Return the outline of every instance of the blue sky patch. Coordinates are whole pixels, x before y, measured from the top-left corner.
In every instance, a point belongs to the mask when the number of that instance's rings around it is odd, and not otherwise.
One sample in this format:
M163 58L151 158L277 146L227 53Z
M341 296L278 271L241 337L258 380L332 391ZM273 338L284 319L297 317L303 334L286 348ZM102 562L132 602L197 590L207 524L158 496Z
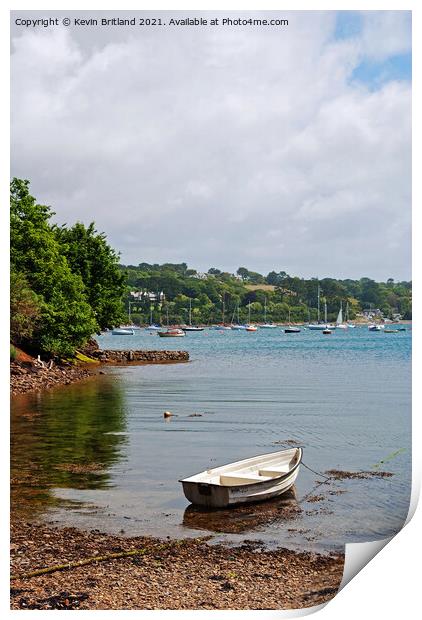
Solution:
M361 82L367 84L371 89L375 90L387 82L392 81L411 81L412 77L412 60L411 53L396 55L379 62L364 60L355 68L351 76L351 82Z
M362 27L362 19L360 14L355 11L339 11L336 16L336 22L334 36L335 39L345 39L357 37L361 33Z

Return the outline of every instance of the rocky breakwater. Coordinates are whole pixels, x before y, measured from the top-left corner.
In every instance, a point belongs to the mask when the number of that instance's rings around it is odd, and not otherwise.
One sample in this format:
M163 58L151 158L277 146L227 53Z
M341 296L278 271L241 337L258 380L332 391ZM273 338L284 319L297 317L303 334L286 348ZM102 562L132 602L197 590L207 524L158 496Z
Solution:
M137 364L152 363L156 364L161 363L177 363L189 361L189 354L187 351L165 350L100 350L90 351L90 356L104 364L125 364L132 363Z

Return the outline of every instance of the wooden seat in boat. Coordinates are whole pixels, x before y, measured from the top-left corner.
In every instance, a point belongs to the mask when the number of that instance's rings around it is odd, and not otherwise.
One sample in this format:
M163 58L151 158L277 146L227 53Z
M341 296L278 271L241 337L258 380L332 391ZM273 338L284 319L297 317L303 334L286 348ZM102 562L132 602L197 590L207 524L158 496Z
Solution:
M228 473L220 476L220 485L225 486L232 486L253 483L266 481L271 479L271 476L263 476L257 473L237 473Z
M259 470L259 474L263 476L274 477L280 476L281 475L290 471L290 467L288 463L285 463L287 464L276 466L270 467L263 469Z

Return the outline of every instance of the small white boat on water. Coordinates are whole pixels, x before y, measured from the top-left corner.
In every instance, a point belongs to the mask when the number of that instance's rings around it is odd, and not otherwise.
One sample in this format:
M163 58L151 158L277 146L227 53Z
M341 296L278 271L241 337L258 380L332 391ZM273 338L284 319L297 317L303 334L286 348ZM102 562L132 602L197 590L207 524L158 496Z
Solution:
M327 323L323 323L321 324L310 324L308 325L308 329L312 331L317 331L332 330L336 329L336 325L331 325Z
M156 331L161 329L161 327L157 325L153 324L146 326L145 329L147 331Z
M116 328L112 330L112 335L134 335L134 329L130 328Z
M209 329L221 331L231 330L232 328L231 326L225 325L214 325L209 328Z
M186 498L194 504L215 508L222 508L239 504L262 501L281 495L293 486L297 477L302 457L302 448L294 448L253 457L208 470L202 472L181 480Z
M384 326L379 324L371 324L373 325L368 325L368 330L371 331L382 331L384 328Z

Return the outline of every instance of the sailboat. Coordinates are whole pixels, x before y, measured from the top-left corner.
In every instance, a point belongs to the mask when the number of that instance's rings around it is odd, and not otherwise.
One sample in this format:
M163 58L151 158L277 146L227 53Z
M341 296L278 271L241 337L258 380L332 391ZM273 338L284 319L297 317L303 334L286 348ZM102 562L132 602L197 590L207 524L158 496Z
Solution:
M320 320L320 292L321 292L319 284L318 285L318 320L316 324L309 324L308 327L309 330L317 330L321 331L326 330L335 329L335 326L332 326L327 323L327 306L326 302L324 303L325 313L325 323L321 323Z
M308 328L310 330L322 330L326 329L326 325L320 323L320 287L318 283L317 294L317 301L318 315L317 322L318 323L314 324L309 323Z
M158 331L157 333L159 337L183 337L185 336L185 332L181 329L177 328L170 328L169 326L169 322L168 305L166 309L167 319L167 327L165 331Z
M237 305L237 323L234 323L234 314L236 313L233 313L231 328L233 330L246 330L247 325L240 324L239 307L239 302Z
M160 326L153 324L152 318L153 316L153 308L151 305L150 310L150 324L144 328L146 329L144 330L151 331L155 331L160 329Z
M267 307L266 298L265 296L264 305L264 323L259 325L260 328L269 329L277 328L277 325L276 325L272 323L267 323L267 317L266 319L267 311Z
M285 333L300 333L301 330L298 327L291 325L291 312L289 307L289 317L288 328L287 326L284 330Z
M257 330L257 329L256 325L251 324L250 319L251 321L251 306L249 301L248 306L248 323L246 326L246 331L251 332L256 332Z
M117 335L134 335L134 330L140 329L138 325L133 324L131 314L131 306L133 302L129 301L128 306L128 324L122 325L119 326L119 328L115 328L112 332L112 334Z
M231 326L226 325L225 322L225 304L224 295L223 293L222 304L222 323L217 325L212 326L210 329L212 329L221 331L232 330Z
M205 328L192 325L192 307L191 298L189 298L189 324L187 325L182 326L181 329L185 332L196 332L203 331L203 329Z
M348 327L349 326L345 323L343 323L342 303L341 301L340 303L340 308L336 321L336 327L339 329L347 329Z

